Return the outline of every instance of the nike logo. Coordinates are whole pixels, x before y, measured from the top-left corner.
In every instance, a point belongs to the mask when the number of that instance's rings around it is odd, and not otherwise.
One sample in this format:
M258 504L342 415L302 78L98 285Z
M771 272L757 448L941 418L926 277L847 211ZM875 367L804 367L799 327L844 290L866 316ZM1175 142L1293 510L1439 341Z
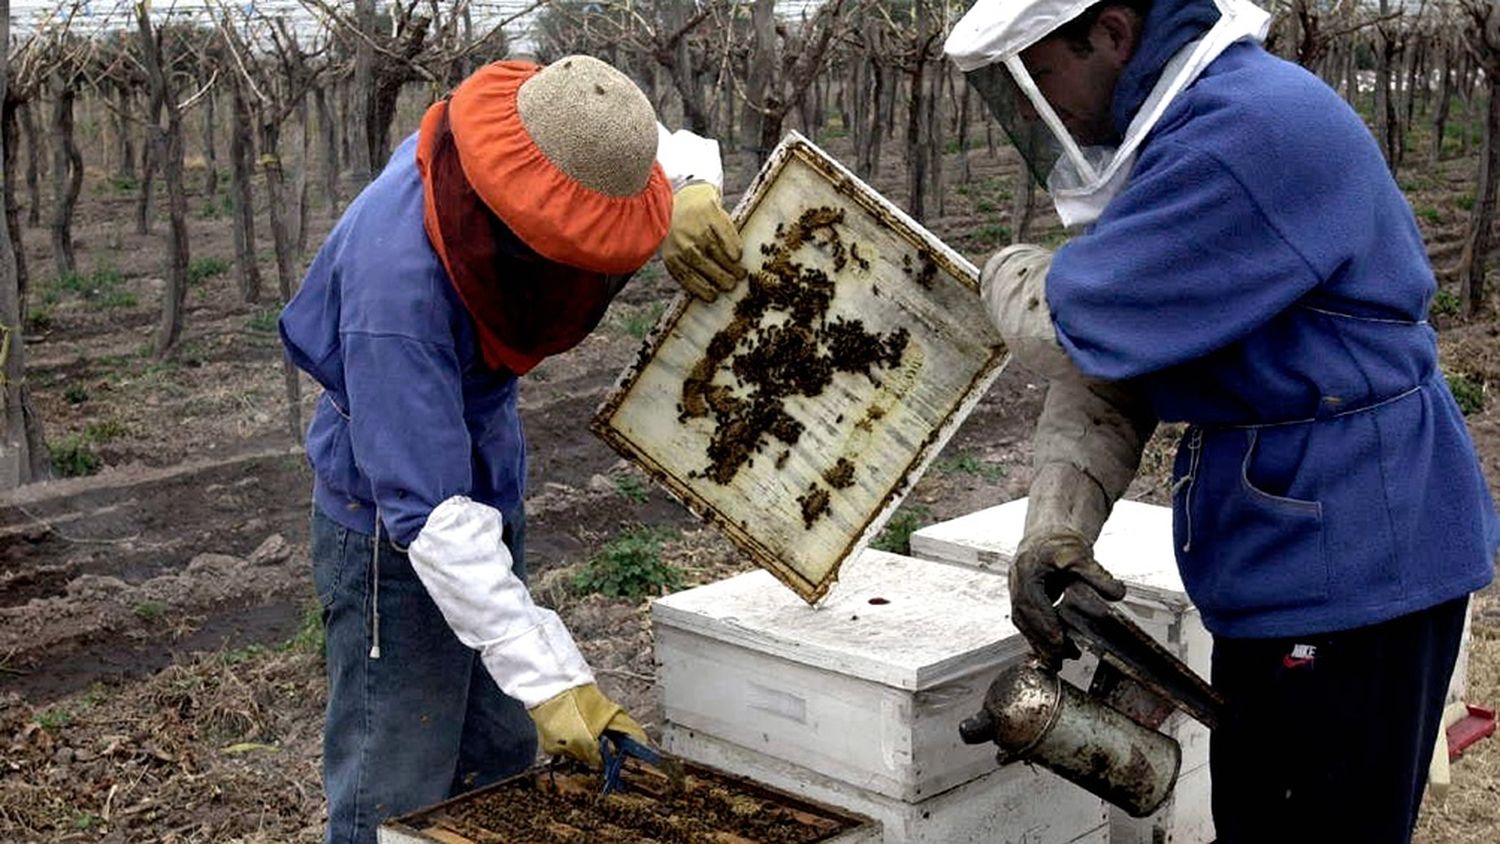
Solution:
M1295 644L1288 655L1283 657L1283 666L1288 669L1296 669L1313 664L1317 650L1316 646L1305 644Z

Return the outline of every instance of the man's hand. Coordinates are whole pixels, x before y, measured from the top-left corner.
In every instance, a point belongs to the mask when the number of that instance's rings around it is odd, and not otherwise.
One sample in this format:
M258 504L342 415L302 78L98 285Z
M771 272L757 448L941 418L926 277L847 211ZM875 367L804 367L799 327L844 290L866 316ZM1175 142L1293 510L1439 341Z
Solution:
M644 731L620 706L605 696L593 682L568 690L532 708L529 713L538 730L540 748L544 753L566 755L596 768L603 766L598 743L606 729L622 732L643 743L647 741Z
M1070 530L1060 529L1035 536L1028 535L1023 540L1009 575L1013 622L1030 643L1034 651L1055 670L1067 659L1077 658L1082 653L1067 635L1054 603L1066 588L1075 582L1085 583L1106 600L1117 601L1125 596L1125 585L1108 573L1093 557L1091 545L1084 536Z
M732 290L747 273L739 263L743 248L740 236L721 204L719 192L713 185L699 182L687 185L675 193L670 231L662 250L663 261L671 275L688 291L704 301L714 301L718 292Z

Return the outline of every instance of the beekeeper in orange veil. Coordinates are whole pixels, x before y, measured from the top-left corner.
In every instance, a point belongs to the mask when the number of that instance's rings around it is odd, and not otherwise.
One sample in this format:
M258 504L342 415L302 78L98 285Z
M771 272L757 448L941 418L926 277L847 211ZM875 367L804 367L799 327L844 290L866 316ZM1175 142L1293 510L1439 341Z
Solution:
M380 821L515 773L531 765L539 748L598 764L600 735L607 729L645 738L638 724L602 692L560 617L534 604L524 583L524 441L517 409L518 379L542 360L573 347L597 325L612 298L658 250L675 278L691 293L709 299L741 278L739 237L719 203L722 174L716 142L661 128L647 99L626 76L597 59L574 55L544 67L521 61L485 65L436 105L336 224L279 324L290 358L325 388L306 440L313 475L312 568L327 632L328 699L323 773L329 804L328 842L373 842Z

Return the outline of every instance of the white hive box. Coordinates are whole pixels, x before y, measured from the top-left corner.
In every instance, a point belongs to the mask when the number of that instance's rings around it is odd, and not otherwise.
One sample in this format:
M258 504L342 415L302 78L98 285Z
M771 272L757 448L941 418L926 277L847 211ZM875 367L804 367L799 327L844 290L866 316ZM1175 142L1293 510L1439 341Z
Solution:
M659 599L651 607L665 719L698 732L757 750L892 798L913 802L974 779L996 767L994 746L964 746L957 731L958 723L979 710L986 689L1000 669L1029 652L1009 619L1009 599L1003 579L988 574L867 549L847 564L838 583L818 606L809 606L765 572L751 572Z
M874 820L880 825L882 844L1112 844L1115 840L1103 802L1040 768L1019 764L994 769L977 779L913 804L863 789L760 752L708 736L670 722L663 728L663 746L670 752L700 764L711 765Z
M1003 837L945 838L942 829L1017 829L1016 841L1067 843L1091 833L1104 819L1102 800L1052 775L1020 765L997 768L994 745L967 746L959 739L958 723L979 710L986 689L1000 669L1029 652L1009 619L1009 600L1002 577L867 549L844 565L839 581L818 606L809 606L765 571L752 572L662 598L652 608L668 750L771 785L821 783L807 794L891 824L886 841L1005 841ZM1019 831L1043 822L1057 833L1024 839ZM953 789L977 794L972 801L951 796Z

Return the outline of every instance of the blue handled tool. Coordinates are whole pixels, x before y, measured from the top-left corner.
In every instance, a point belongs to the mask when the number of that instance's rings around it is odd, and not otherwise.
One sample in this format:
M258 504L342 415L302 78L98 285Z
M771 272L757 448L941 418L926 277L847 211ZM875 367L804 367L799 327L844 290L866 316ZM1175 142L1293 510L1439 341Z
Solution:
M662 758L656 750L624 733L610 730L604 732L600 739L600 751L603 762L603 785L601 794L606 795L618 789L624 764L627 757L633 757L657 768L663 768Z

